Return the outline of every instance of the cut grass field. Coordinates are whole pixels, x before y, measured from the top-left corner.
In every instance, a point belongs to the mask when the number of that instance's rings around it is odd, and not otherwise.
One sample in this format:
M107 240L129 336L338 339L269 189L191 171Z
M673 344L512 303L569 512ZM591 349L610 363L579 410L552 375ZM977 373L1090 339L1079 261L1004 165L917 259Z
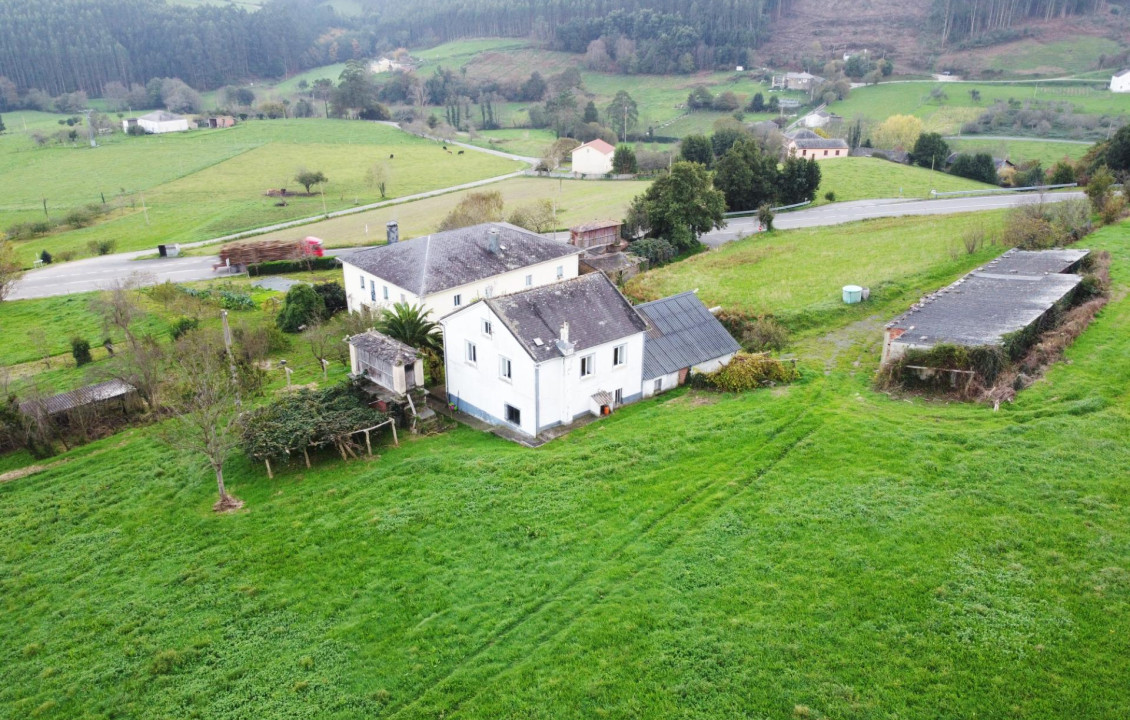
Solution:
M114 240L118 251L155 247L159 243L184 243L317 214L325 208L330 211L378 201L379 193L365 182L366 171L377 163L389 168L389 197L398 197L500 175L522 168L523 164L482 153L448 155L436 144L375 123L324 120L251 121L230 129L141 137L112 136L100 148L32 148L25 136L0 136L0 183L10 189L0 203L0 228L14 221L42 217L42 200L47 197L49 210L57 216L74 207L90 203L118 200L124 208L97 225L17 244L21 259L28 264L44 248L55 254L68 249L84 253L88 240ZM322 195L289 197L287 207L275 207L278 199L265 196L267 189L287 187L292 193L304 191L293 180L299 166L324 171L329 178Z
M1094 82L1083 86L1063 83L1031 83L1009 84L958 82L908 82L880 84L853 89L849 99L831 104L828 109L850 120L859 117L880 121L893 114L910 114L919 117L928 131L955 134L964 122L973 120L996 102L1010 100L1072 103L1078 113L1093 115L1117 115L1130 113L1130 96L1094 89ZM949 97L940 103L930 98L930 92L938 87ZM975 103L970 93L974 88L980 92L981 100Z
M993 186L921 167L904 165L874 158L850 157L822 162L820 166L822 178L817 195L817 202L823 202L825 192L835 192L836 201L848 201L878 198L928 198L932 189L941 192L986 189L996 189Z
M542 199L556 201L558 224L561 229L592 220L622 218L630 200L647 188L651 181L588 181L527 177L504 180L471 190L466 190L323 221L302 227L301 232L322 238L328 247L344 247L384 242L385 224L393 219L399 223L401 237L405 239L436 232L441 221L460 200L471 192L501 192L505 203L504 215L525 204ZM293 238L296 231L290 230L259 236L255 240L274 238ZM200 252L213 252L206 247Z
M1092 145L1086 144L1058 142L997 140L968 135L965 139L947 141L954 151L967 152L986 152L996 157L1006 157L1015 163L1035 160L1040 162L1045 169L1064 159L1076 160L1083 157Z
M1004 217L1001 211L960 215L877 219L842 225L761 233L635 277L626 285L628 294L643 301L695 289L706 304L752 315L773 315L793 329L821 331L886 309L891 314L917 300L922 294L956 279L959 275L1004 250L999 247L987 247L973 255L955 254L965 229L982 228L990 235L1000 230ZM866 305L843 305L840 289L849 283L871 288L871 301Z
M153 429L134 430L71 452L62 464L0 486L0 663L0 713L14 717L396 717L400 718L789 717L868 719L898 717L1123 718L1130 710L1124 637L1130 632L1130 494L1123 469L1130 462L1128 392L1130 231L1123 225L1088 238L1088 246L1113 250L1116 298L1048 376L1002 409L889 398L869 386L881 343L876 332L851 337L827 374L811 367L795 386L738 395L699 395L681 390L628 408L535 451L469 430L408 439L369 463L320 458L313 470L293 466L268 481L260 466L237 458L227 468L228 488L248 503L241 513L213 515L214 486L198 462L155 443ZM774 286L798 283L786 270L769 279Z

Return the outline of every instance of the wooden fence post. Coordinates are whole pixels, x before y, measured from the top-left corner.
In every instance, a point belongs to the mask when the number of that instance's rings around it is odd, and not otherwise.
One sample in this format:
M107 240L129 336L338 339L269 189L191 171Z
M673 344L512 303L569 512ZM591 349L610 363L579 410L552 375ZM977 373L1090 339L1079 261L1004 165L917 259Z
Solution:
M370 432L367 428L364 432L366 440L367 456L372 457L371 445L370 440Z
M269 479L273 479L273 474L271 466L268 458L264 458L264 460L266 467Z
M311 464L307 449L306 447L303 447L303 452L306 466L309 470L311 468Z

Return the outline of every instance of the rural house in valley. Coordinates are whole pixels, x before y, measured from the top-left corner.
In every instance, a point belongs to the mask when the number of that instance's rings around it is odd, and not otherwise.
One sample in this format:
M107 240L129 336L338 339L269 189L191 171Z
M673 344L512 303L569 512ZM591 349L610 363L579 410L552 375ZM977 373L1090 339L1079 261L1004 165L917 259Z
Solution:
M582 145L573 150L571 155L572 171L578 174L604 175L612 172L615 149L612 145L599 138Z
M367 379L380 388L397 395L404 395L411 389L424 386L424 370L416 349L374 330L349 337L351 374L355 377Z
M342 258L348 310L355 313L366 309L375 312L399 302L420 305L436 316L441 316L481 298L490 298L577 277L579 271L578 258L583 250L567 243L550 239L507 223L498 222L476 225L399 242L396 223L389 223L389 245L358 251Z
M1112 92L1123 93L1130 92L1130 69L1126 69L1112 76L1109 87Z
M451 313L442 319L448 399L462 411L496 425L505 425L531 438L550 427L569 424L586 415L602 415L641 397L646 321L603 274L595 273L501 297L488 298Z
M803 129L785 134L786 142L786 149L788 154L805 159L813 159L822 160L848 156L850 149L846 141L841 138L825 138L808 129Z

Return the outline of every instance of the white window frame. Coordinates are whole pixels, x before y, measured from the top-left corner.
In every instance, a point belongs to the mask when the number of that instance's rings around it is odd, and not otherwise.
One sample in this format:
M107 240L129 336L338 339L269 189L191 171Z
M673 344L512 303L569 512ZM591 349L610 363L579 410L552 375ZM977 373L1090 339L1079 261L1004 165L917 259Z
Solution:
M508 403L504 403L504 421L511 425L514 425L520 427L521 415L521 409ZM510 413L506 409L513 409L518 416L518 422L515 422L508 417Z
M466 341L465 350L465 359L468 364L473 365L477 365L477 347L472 341Z
M375 281L370 280L370 298L371 302L376 302Z
M484 291L484 297L488 299L493 297L493 286L487 286Z
M361 285L361 289L365 289L366 285L366 279L365 277L362 273L360 276Z
M654 387L653 392L657 394L658 393L662 392L663 388L663 382L662 378L657 378L654 382Z
M580 377L583 378L592 377L595 373L595 354L591 354L580 357Z
M626 365L626 358L627 344L621 344L613 348L613 363L614 367L621 367Z
M564 275L564 265L558 265L556 269L556 277L558 280L563 279Z
M533 283L533 275L528 273L525 277L525 286L528 287L532 287Z
M503 356L499 356L499 378L506 382L512 382L512 364L509 358Z
M489 319L481 319L481 332L484 336L489 337L493 337L493 330L492 321Z
M453 305L458 308L462 303L461 298L461 294L455 294L453 297Z
M387 301L389 298L389 293L388 286L386 285L385 284L382 288L383 299Z
M617 388L614 392L614 396L613 405L624 405L623 394L623 388Z

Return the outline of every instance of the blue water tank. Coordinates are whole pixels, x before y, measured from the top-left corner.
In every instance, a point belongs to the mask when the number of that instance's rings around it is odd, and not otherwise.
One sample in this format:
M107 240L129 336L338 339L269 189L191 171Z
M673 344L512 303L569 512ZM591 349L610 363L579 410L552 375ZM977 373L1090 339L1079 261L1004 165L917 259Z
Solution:
M847 285L842 288L843 303L854 304L862 301L863 289L861 286L853 285Z

